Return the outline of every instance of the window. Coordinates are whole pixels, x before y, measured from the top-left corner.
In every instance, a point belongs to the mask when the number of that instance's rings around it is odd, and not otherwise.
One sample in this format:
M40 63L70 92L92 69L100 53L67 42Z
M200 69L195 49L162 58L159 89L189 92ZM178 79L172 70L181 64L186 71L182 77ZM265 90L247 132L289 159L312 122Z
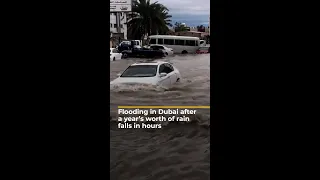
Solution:
M164 64L162 64L159 69L159 74L163 73L167 73L168 74L172 72L173 70L173 68L170 64L166 63ZM171 66L168 66L169 65Z
M164 72L168 74L172 72L173 70L172 66L170 64L166 63L163 65L165 65Z
M174 45L174 39L164 39L164 43L162 44L167 45Z
M120 28L123 28L123 24L120 24Z
M185 40L175 40L175 45L184 45L185 44Z
M112 24L110 24L111 29L112 28Z
M131 66L127 68L121 76L122 77L152 77L156 75L158 65L137 65L135 66Z
M156 39L151 39L150 42L150 44L156 44Z
M150 46L150 48L154 50L158 50L158 46Z
M175 43L174 44L174 39L169 39L169 41L168 45L174 45Z
M164 73L162 72L166 72L164 71L165 69L165 65L163 63L159 68L159 74Z
M113 53L118 53L117 49L113 49Z
M117 28L117 24L114 24L114 28Z
M151 49L155 50L159 50L158 46L150 46Z
M167 65L170 70L171 68L171 71L174 71L174 69L172 65L167 63L166 65Z
M195 41L193 40L186 40L186 45L189 46L195 46Z
M158 44L163 44L163 39L158 39Z
M198 46L198 41L195 41L195 46Z
M161 46L150 46L151 49L156 50L165 49Z

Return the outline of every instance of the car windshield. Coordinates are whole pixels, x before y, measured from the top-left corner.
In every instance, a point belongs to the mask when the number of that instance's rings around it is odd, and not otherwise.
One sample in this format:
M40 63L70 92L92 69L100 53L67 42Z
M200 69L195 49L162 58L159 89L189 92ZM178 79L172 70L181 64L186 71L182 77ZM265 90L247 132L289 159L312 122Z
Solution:
M137 66L132 66L128 67L125 71L121 76L122 77L152 77L156 76L157 70L157 65L135 65Z

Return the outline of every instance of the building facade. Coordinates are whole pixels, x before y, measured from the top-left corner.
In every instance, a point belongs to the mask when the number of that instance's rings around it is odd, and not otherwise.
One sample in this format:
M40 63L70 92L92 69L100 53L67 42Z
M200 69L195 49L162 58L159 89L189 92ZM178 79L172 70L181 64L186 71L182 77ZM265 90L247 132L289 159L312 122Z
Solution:
M124 12L120 13L110 13L110 32L112 33L111 37L119 38L120 37L122 39L127 39L127 17L126 13L122 13ZM118 23L116 22L119 21Z

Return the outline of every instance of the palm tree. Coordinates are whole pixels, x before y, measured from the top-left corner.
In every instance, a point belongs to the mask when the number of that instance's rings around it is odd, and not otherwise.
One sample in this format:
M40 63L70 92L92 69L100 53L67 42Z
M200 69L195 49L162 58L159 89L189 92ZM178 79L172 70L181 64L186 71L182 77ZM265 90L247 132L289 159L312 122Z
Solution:
M175 25L175 32L187 31L188 30L186 26L179 22L176 22Z
M164 34L169 30L168 26L172 26L171 21L169 18L173 17L167 13L169 10L163 5L158 3L159 2L151 3L150 4L150 0L133 0L132 11L133 12L128 15L129 22L128 20L128 30L131 31L133 38L137 39L141 39L146 35L159 34Z

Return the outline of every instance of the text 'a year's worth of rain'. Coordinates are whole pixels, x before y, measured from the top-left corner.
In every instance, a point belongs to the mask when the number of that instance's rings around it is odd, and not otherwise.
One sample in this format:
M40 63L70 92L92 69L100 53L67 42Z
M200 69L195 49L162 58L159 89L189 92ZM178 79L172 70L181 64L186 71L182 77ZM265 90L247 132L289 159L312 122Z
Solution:
M198 111L194 109L177 109L179 108L171 109L168 108L164 109L159 108L157 109L151 109L153 108L145 109L147 108L142 109L138 108L132 109L119 108L118 111L118 128L124 129L125 128L131 128L138 129L142 128L151 129L158 129L162 128L163 124L169 123L172 122L188 122L190 121L190 117L195 115Z

